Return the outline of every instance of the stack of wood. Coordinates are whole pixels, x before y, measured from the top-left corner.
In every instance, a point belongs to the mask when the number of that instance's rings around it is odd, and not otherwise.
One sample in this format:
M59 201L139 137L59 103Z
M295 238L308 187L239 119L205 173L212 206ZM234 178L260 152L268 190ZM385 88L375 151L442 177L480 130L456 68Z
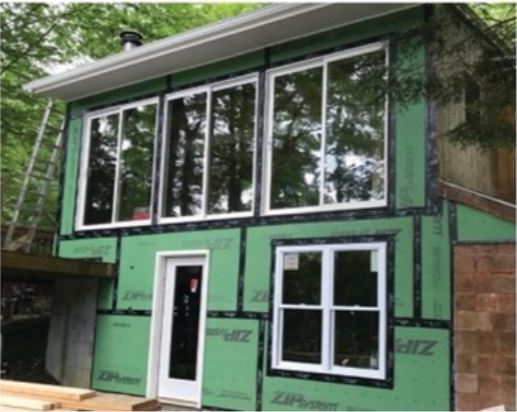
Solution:
M5 412L38 411L75 411L79 410L86 411L149 411L160 410L160 403L155 399L149 399L133 396L103 393L87 389L41 384L4 380L0 380L0 411Z

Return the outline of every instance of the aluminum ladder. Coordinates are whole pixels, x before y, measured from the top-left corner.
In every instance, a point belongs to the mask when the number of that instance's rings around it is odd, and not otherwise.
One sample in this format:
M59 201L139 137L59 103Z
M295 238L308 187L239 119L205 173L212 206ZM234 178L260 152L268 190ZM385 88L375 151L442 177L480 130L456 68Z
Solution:
M8 227L3 246L4 250L14 251L22 249L26 253L30 252L35 235L43 215L45 203L49 194L52 182L54 180L60 157L63 143L64 121L61 123L61 127L57 129L49 124L49 121L53 107L53 103L52 99L48 99L36 139L16 202L12 219ZM47 130L52 130L57 133L56 137L52 144L49 157L44 161L40 159L41 165L37 164L41 156L41 148L47 147L43 144L46 142ZM23 236L13 239L16 229L19 225L22 212L29 213L28 225L23 227L28 231ZM29 193L35 194L36 202L26 202L26 198ZM38 187L34 193L29 191L32 182Z

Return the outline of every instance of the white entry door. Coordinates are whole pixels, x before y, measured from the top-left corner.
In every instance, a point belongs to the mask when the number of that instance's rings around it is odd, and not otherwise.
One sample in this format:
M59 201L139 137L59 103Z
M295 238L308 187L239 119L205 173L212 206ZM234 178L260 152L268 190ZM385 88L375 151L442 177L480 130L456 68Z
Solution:
M179 257L167 259L162 325L158 379L158 397L166 398L182 402L198 404L201 396L202 366L203 333L202 329L206 308L206 284L206 259L202 257Z

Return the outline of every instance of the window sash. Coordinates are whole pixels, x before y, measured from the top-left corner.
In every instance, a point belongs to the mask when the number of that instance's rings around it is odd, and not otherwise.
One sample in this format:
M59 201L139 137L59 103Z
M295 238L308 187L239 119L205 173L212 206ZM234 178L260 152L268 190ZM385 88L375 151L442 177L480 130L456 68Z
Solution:
M156 139L158 130L159 108L159 98L151 98L115 107L104 109L89 113L84 116L84 122L86 125L83 137L84 146L81 151L80 162L80 169L78 185L77 209L75 226L79 230L92 230L116 227L126 227L146 225L151 223L151 218L145 219L126 221L117 221L119 211L120 183L120 165L122 141L122 136L124 112L142 106L156 105L156 112L153 147L153 155L151 165L151 191L149 199L149 211L151 211L154 192L155 173L156 143ZM112 204L111 222L98 224L85 224L86 198L88 187L88 179L91 142L91 127L94 120L116 114L118 118L117 149Z
M386 314L386 242L371 242L369 243L360 243L332 245L281 246L276 248L275 257L275 266L272 335L272 367L276 369L329 374L380 379L385 379L386 365L386 327L387 323ZM378 354L379 364L377 369L338 366L334 365L335 313L339 311L365 311L378 313L379 324L378 331ZM334 266L334 252L362 250L374 251L378 254L377 261L378 268L377 277L377 307L333 305ZM283 314L285 309L294 310L322 310L321 342L322 354L320 364L308 364L282 360L284 326L283 321ZM320 251L322 255L321 305L287 304L282 303L283 288L283 256L287 253L296 253L306 251Z
M253 216L254 205L256 200L253 194L251 210L247 211L213 214L207 214L208 195L209 175L210 171L207 166L209 161L212 119L212 93L218 91L232 88L237 86L249 84L254 84L255 88L254 111L255 122L253 135L252 182L251 191L255 194L256 176L257 140L258 116L258 74L256 73L224 81L215 83L205 86L196 87L187 89L167 95L165 99L164 108L163 125L164 137L162 147L160 173L161 178L159 194L158 215L158 224L189 222L205 220L214 220L238 217L248 217ZM168 121L168 109L169 103L173 100L199 93L206 93L207 98L206 109L206 124L204 145L202 199L201 214L190 216L168 217L164 215L164 205L166 185L166 165L168 142L167 143L168 133L167 127Z
M265 155L264 170L264 185L262 189L262 202L261 209L263 215L278 215L313 212L346 210L353 209L367 209L387 206L388 198L388 116L389 100L387 95L385 100L384 121L384 143L383 147L384 153L384 168L383 179L384 195L383 199L326 204L323 202L325 179L325 156L327 136L326 125L326 117L328 82L328 65L333 62L379 51L384 50L386 66L389 67L389 56L387 42L378 42L335 53L269 70L266 74L266 100L265 135L263 151ZM271 195L273 175L273 136L275 103L274 96L275 78L322 66L323 71L322 88L321 138L320 147L320 158L319 205L311 206L276 208L271 207Z

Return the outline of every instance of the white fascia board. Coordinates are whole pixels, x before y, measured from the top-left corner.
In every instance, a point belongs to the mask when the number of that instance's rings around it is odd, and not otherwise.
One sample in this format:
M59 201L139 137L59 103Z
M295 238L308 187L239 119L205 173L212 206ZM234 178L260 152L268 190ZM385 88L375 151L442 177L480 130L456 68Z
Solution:
M231 57L321 31L417 6L419 4L373 3L289 3L276 5L206 25L200 28L110 56L61 74L49 76L28 83L23 87L28 92L49 97L73 100L142 81L160 77L172 73ZM304 26L311 26L310 30L304 31ZM335 9L339 9L340 13L334 13ZM210 57L210 49L214 53Z

